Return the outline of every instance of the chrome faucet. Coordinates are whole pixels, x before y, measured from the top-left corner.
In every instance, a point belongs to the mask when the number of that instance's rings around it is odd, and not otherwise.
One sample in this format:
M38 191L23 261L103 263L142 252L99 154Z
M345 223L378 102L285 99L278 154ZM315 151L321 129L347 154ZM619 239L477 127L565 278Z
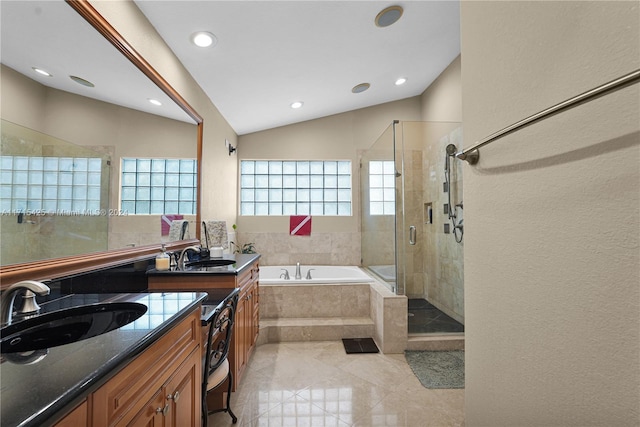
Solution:
M185 256L189 250L192 250L198 253L200 253L200 247L194 246L189 246L185 248L184 248L180 254L180 255L177 262L177 266L178 270L184 270L185 265L185 259L184 261Z
M50 294L50 287L40 282L28 280L13 284L2 293L2 300L0 304L0 308L1 324L6 325L11 324L13 312L13 304L17 293L21 290L25 290L24 297L24 302L23 307L15 313L19 315L37 313L40 309L35 299L36 294L42 296Z
M307 273L306 276L306 280L312 280L311 271L316 269L310 268Z
M281 274L280 277L286 280L290 280L290 276L288 270L286 269L280 269L285 272Z
M300 267L300 263L298 262L296 265L295 279L297 280L301 280L302 278Z

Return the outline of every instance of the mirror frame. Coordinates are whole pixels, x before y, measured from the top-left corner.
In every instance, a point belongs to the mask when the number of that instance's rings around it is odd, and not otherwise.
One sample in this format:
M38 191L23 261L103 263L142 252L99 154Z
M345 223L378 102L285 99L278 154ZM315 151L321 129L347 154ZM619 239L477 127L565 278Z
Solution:
M60 258L55 258L5 266L0 266L0 290L4 290L12 284L22 280L50 280L65 276L120 264L124 262L146 259L158 253L161 249L162 243L131 248L117 249ZM162 90L197 123L197 181L196 224L200 224L201 218L201 183L203 136L204 120L198 113L124 38L87 0L65 0L74 10L110 42L114 47L126 57L142 72ZM200 245L200 228L196 227L196 239L164 243L168 251L172 251L181 249L194 244Z

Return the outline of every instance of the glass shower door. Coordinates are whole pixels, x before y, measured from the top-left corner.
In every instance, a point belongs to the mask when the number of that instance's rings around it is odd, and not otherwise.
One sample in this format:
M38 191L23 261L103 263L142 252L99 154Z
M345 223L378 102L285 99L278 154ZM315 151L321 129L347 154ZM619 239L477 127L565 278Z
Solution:
M403 284L398 286L396 274L396 241L397 183L397 171L396 154L394 142L394 123L388 127L369 149L361 153L360 164L361 199L362 265L381 278L383 282L396 294L399 287L404 288Z

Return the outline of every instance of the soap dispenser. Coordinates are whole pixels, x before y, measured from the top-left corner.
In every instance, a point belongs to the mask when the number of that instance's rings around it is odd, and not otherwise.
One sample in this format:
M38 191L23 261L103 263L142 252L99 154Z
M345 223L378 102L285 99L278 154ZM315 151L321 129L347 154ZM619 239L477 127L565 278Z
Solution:
M155 259L155 266L156 270L161 271L169 270L170 266L170 258L168 254L166 252L166 248L164 244L162 246L162 253L158 254Z

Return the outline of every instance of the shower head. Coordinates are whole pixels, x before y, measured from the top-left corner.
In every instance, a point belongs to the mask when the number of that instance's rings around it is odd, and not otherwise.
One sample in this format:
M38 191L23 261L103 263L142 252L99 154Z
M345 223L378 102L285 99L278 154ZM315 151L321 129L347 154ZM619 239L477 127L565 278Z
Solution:
M446 148L446 155L444 169L446 173L449 169L449 158L455 155L455 154L457 150L456 146L453 144L448 144Z

